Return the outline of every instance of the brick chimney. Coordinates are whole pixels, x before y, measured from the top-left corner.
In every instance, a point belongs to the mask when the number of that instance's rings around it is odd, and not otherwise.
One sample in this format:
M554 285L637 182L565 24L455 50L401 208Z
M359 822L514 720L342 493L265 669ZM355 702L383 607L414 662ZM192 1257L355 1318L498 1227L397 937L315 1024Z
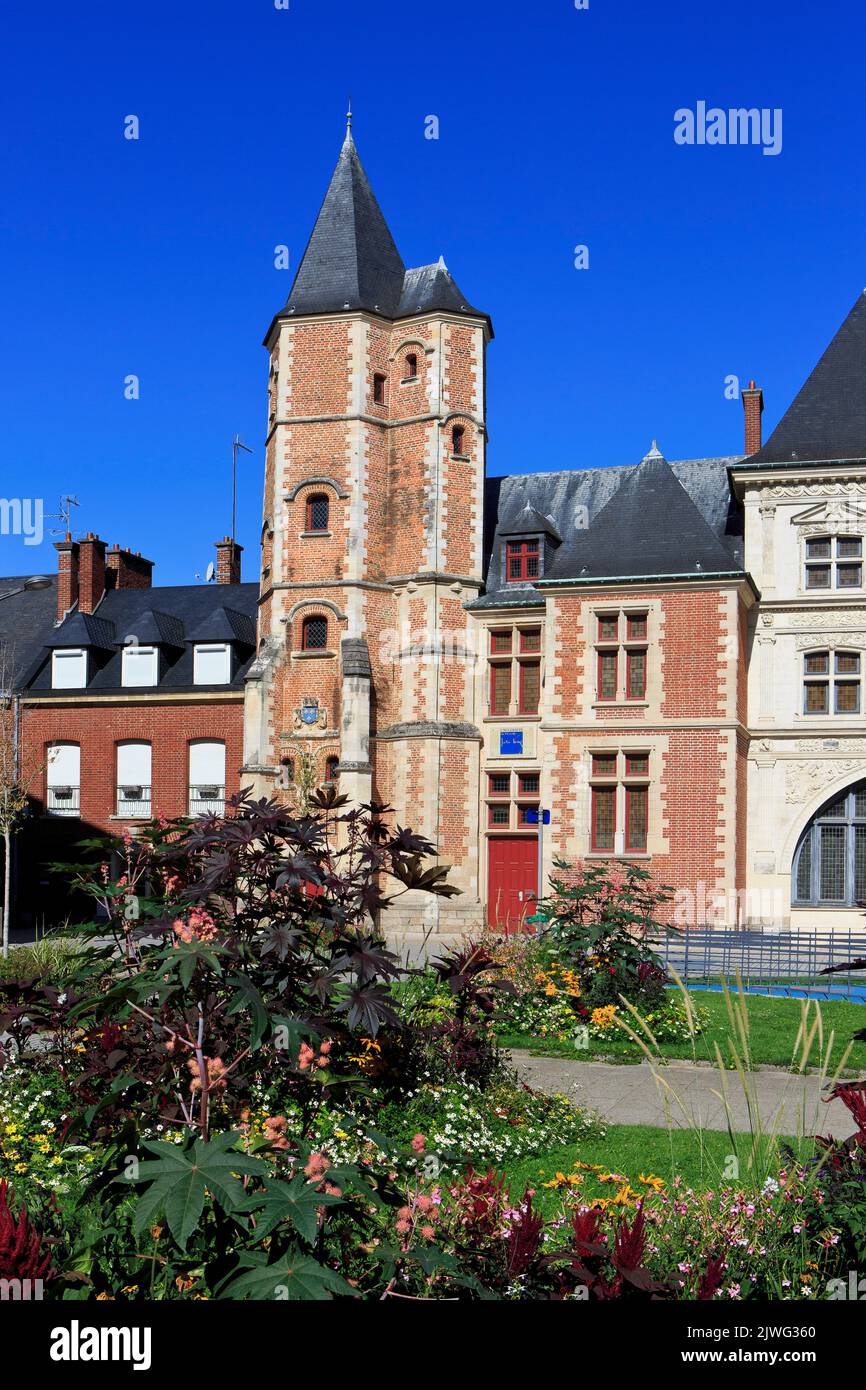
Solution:
M150 588L152 584L152 576L153 562L142 557L140 552L134 553L115 544L106 556L106 589L137 589Z
M63 540L55 543L55 548L58 553L57 614L57 620L59 623L77 601L79 594L79 544L73 541L68 532Z
M745 417L745 455L753 455L760 450L762 443L762 435L761 416L763 409L763 393L761 389L756 387L755 381L751 380L747 389L741 391Z
M106 544L92 532L78 542L79 556L79 612L87 614L93 613L105 593L106 581L106 569L105 560Z
M239 584L241 580L241 553L244 548L227 536L216 544L217 557L216 576L218 584Z

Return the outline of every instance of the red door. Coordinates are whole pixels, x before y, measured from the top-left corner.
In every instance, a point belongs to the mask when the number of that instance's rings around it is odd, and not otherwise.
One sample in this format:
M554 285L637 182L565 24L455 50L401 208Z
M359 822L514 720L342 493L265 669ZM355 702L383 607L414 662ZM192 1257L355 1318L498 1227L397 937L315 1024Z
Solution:
M488 923L493 929L513 933L522 929L524 917L533 913L537 888L538 866L538 842L536 837L508 836L489 838L488 905L487 909Z

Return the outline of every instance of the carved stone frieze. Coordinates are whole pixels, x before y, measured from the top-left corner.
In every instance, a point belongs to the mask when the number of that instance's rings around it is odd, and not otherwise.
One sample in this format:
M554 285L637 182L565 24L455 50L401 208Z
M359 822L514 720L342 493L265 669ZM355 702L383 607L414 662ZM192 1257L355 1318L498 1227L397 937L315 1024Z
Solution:
M786 768L786 802L790 804L802 804L810 800L824 789L846 777L852 780L866 772L866 761L836 758L820 761L813 760L793 763Z

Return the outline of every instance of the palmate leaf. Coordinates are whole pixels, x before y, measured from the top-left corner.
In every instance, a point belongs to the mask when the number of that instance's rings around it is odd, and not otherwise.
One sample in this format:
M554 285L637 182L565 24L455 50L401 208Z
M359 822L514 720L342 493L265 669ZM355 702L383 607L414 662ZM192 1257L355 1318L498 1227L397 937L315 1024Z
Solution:
M270 1016L259 991L250 979L242 975L232 975L228 981L229 985L235 986L236 990L227 1010L229 1016L242 1010L249 1010L252 1024L250 1042L251 1050L256 1050L269 1030L271 1022Z
M266 1256L253 1252L243 1256L237 1268L252 1265L229 1282L220 1292L220 1297L235 1300L248 1299L265 1300L281 1298L297 1301L327 1301L336 1294L357 1297L359 1293L333 1270L321 1264L295 1247L290 1247L269 1264L264 1264Z
M317 1192L314 1184L309 1183L299 1174L287 1182L281 1181L270 1182L265 1191L250 1198L244 1209L256 1211L256 1240L262 1239L284 1220L288 1220L302 1238L310 1244L315 1240L318 1226L317 1210L323 1206L335 1204L342 1199L338 1196Z
M157 1158L139 1163L136 1180L150 1184L135 1206L135 1229L139 1234L161 1210L177 1243L183 1249L200 1218L207 1192L227 1212L236 1211L245 1204L246 1194L236 1175L265 1176L269 1171L267 1163L236 1150L233 1146L241 1136L234 1131L217 1135L210 1143L198 1138L186 1149L164 1141L146 1141L144 1147Z

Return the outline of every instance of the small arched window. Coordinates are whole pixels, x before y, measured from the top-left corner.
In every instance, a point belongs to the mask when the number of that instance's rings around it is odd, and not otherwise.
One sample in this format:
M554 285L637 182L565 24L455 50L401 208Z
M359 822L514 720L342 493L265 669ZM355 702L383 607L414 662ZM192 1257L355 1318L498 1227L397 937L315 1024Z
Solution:
M465 430L463 426L456 425L452 427L452 453L457 456L465 454Z
M329 527L329 498L324 494L315 494L308 497L306 505L306 532L327 532Z
M386 396L386 377L380 373L376 373L373 377L373 401L377 404L385 404Z
M302 625L302 647L303 651L323 650L327 647L328 625L327 618L322 615L312 615L305 618Z
M418 359L416 353L412 352L406 355L405 362L405 380L411 381L417 378L418 374Z
M325 775L325 780L326 784L333 783L339 780L339 757L333 755L326 758Z

